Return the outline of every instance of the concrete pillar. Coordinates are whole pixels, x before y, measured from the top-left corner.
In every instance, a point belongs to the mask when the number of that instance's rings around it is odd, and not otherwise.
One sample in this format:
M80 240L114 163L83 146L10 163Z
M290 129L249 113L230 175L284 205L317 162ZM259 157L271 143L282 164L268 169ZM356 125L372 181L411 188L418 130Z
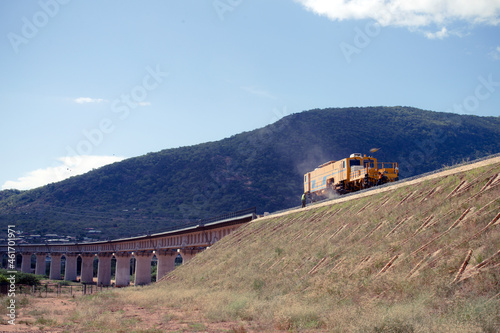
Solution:
M185 264L194 257L195 254L198 253L198 250L188 249L182 249L180 253L181 253L182 259L183 259L182 264Z
M37 253L36 256L36 261L35 274L40 275L46 275L46 253Z
M115 285L121 287L130 285L130 264L131 254L127 252L119 252L115 254L116 261L115 278Z
M97 284L100 286L109 286L111 283L111 265L112 253L99 253L98 256L99 261L98 264L98 269Z
M60 280L61 278L61 260L62 254L58 253L51 253L50 256L51 257L50 272L49 278L52 280Z
M21 271L24 273L31 273L31 259L32 253L25 252L27 253L21 253L22 257Z
M151 283L151 260L153 256L152 251L140 251L134 254L136 259L135 280L135 285L145 285Z
M85 283L93 283L93 263L95 256L94 254L88 253L83 253L80 255L82 260L81 269L81 273L80 282Z
M175 269L175 260L178 254L177 251L161 250L156 252L157 258L158 259L157 276L156 281L158 281L164 276Z
M77 279L77 260L78 254L74 253L69 253L65 254L66 259L65 270L65 274L64 279L68 281L76 281Z

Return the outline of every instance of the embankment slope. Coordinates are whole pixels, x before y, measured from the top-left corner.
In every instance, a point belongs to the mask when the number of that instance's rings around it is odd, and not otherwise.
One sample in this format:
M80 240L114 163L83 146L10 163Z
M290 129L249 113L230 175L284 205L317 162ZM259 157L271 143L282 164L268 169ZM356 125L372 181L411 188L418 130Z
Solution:
M430 332L434 331L493 332L500 328L500 162L498 158L481 164L447 171L441 174L348 198L256 220L242 227L167 276L164 280L144 291L153 299L169 298L172 303L200 310L212 320L239 320L260 323L268 330L310 329L345 332Z

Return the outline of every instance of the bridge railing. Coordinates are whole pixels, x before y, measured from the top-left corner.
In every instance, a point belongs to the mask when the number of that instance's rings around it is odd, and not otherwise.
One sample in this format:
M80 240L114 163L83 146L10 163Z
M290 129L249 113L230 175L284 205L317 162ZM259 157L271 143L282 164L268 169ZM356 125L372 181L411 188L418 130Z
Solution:
M187 223L183 224L176 225L166 228L159 229L155 231L149 231L145 234L144 232L132 235L127 237L128 238L138 237L143 236L181 230L198 226L203 226L207 224L228 219L246 215L251 214L256 215L256 207L249 208L233 212L223 214L216 216Z
M214 223L218 221L224 221L229 219L252 214L254 219L256 215L256 207L252 207L246 209L228 213L205 219L202 219L185 224L172 226L168 228L163 228L154 232L149 231L131 235L124 238L115 239L114 241L120 241L135 238L147 237L153 235L172 232L179 230L179 231L200 226L202 227L208 224ZM64 247L78 245L82 246L85 245L90 245L98 243L107 243L112 241L108 239L94 242L68 243L38 244L19 244L15 247L19 249L23 248L35 252L41 252L45 251L50 252L55 249L59 249L64 252ZM3 244L0 244L0 252L7 252L7 246Z
M256 214L256 207L252 207L250 208L234 212L227 213L216 216L211 218L203 219L196 224L197 225L205 225L210 223L224 220L250 214Z

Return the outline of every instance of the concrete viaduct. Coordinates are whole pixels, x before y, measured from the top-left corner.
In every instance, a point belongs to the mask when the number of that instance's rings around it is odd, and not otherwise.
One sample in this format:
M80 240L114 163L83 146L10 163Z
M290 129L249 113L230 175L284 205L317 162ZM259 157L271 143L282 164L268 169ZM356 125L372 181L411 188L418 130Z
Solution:
M115 285L119 287L128 286L130 282L130 260L133 256L136 260L134 285L143 285L151 283L151 262L154 255L157 259L157 281L175 268L175 259L180 253L184 263L188 262L193 256L210 246L239 227L255 218L255 207L242 211L222 215L217 218L203 221L198 224L171 231L121 239L85 243L41 244L18 245L14 246L16 255L22 254L21 272L31 273L31 261L32 255L36 256L35 274L45 275L47 254L51 258L49 278L55 280L65 279L63 280L77 281L77 258L81 257L81 266L80 283L94 283L93 265L94 259L98 257L97 285L111 286L111 258L116 258L115 279ZM13 250L4 245L0 249L1 257ZM63 277L61 273L61 258L65 256L65 270Z

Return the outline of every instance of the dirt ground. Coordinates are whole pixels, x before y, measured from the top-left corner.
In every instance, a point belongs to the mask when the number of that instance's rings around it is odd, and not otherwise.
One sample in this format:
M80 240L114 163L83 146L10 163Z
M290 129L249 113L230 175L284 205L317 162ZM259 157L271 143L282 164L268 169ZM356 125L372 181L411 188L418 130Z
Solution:
M175 309L158 307L153 310L119 303L111 312L118 311L125 311L124 319L140 322L141 329L133 332L208 332L212 333L227 332L243 333L258 332L280 332L274 329L260 326L256 323L228 322L219 322L215 323L208 320L198 311L183 312ZM0 324L0 333L5 332L52 332L56 333L69 332L89 332L84 328L78 328L78 323L72 322L72 326L64 327L68 318L76 309L78 299L81 295L69 296L71 295L58 296L49 294L48 297L29 296L29 304L16 312L16 325L8 324L4 318ZM45 322L39 318L49 318L55 322L49 323ZM96 332L101 331L97 329L90 332Z
M54 313L54 318L57 318L58 322L63 322L63 316L75 310L76 305L72 297L67 296L63 297L52 297L50 296L41 298L37 297L29 297L29 305L16 311L16 320L15 325L8 324L3 319L0 328L0 332L41 332L40 327L34 324L37 319L33 314L37 311L43 311L48 310ZM45 332L62 332L62 330L45 330Z

